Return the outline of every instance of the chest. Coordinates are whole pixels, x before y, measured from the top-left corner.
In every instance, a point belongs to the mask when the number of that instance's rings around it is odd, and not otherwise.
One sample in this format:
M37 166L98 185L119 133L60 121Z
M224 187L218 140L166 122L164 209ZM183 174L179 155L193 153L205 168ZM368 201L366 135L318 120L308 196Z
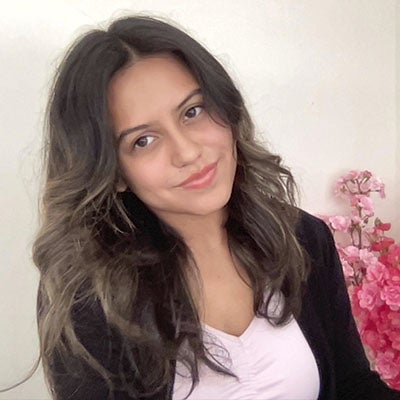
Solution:
M247 328L254 317L253 302L253 290L238 276L231 275L219 278L215 280L204 282L201 309L202 321L208 325L226 333L236 336L241 335Z

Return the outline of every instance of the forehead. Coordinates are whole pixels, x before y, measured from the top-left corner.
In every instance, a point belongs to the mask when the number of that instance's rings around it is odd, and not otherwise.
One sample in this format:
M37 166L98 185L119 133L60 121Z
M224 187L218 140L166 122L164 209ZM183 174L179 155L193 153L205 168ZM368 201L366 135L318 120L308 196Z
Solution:
M199 86L191 71L181 61L171 55L161 54L141 59L130 66L118 72L110 82L108 96L109 107L114 120L119 120L135 113L140 114L146 114L146 111L156 111L161 107L176 106L176 103L189 92Z

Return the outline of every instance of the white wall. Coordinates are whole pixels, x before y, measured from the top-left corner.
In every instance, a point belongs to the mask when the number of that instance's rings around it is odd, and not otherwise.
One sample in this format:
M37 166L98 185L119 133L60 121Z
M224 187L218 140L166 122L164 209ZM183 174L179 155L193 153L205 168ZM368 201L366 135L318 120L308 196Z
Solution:
M331 190L336 177L350 169L368 169L380 176L387 184L387 200L378 202L379 216L394 223L394 234L400 239L400 123L399 44L395 39L400 37L400 3L395 0L351 0L339 2L331 0L205 0L201 1L153 0L68 0L15 0L2 5L0 20L0 190L0 386L6 386L21 378L29 369L38 353L35 320L35 294L38 276L30 260L30 247L37 224L37 204L41 127L48 84L63 50L73 37L90 26L128 12L146 12L171 18L179 23L217 55L236 79L246 98L260 133L264 135L274 149L283 155L286 163L291 166L302 188L302 206L313 213L329 213L341 210L342 205L332 199ZM49 399L41 377L38 373L34 379L11 392L0 394L0 399Z

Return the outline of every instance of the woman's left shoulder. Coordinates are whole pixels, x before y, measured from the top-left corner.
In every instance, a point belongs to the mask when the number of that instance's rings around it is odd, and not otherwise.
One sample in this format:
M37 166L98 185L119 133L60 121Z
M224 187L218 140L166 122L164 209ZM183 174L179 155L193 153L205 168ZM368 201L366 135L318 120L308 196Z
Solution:
M344 286L344 277L341 264L332 233L326 223L322 220L302 210L299 210L299 215L296 227L296 234L298 242L306 252L310 262L310 273L308 283L316 288L322 285L332 286L333 290L337 290L337 285Z
M299 242L304 247L311 257L315 257L323 255L326 255L332 251L335 247L333 237L331 231L324 221L310 214L303 210L299 210L298 218L296 226L296 235Z

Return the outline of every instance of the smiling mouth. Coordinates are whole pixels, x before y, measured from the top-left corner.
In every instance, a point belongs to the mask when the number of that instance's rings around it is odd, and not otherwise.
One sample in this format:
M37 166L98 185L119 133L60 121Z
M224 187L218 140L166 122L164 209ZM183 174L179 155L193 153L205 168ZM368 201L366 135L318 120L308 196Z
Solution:
M205 167L198 172L193 174L186 180L179 184L180 187L187 189L199 189L204 188L210 185L214 179L217 169L217 161Z

